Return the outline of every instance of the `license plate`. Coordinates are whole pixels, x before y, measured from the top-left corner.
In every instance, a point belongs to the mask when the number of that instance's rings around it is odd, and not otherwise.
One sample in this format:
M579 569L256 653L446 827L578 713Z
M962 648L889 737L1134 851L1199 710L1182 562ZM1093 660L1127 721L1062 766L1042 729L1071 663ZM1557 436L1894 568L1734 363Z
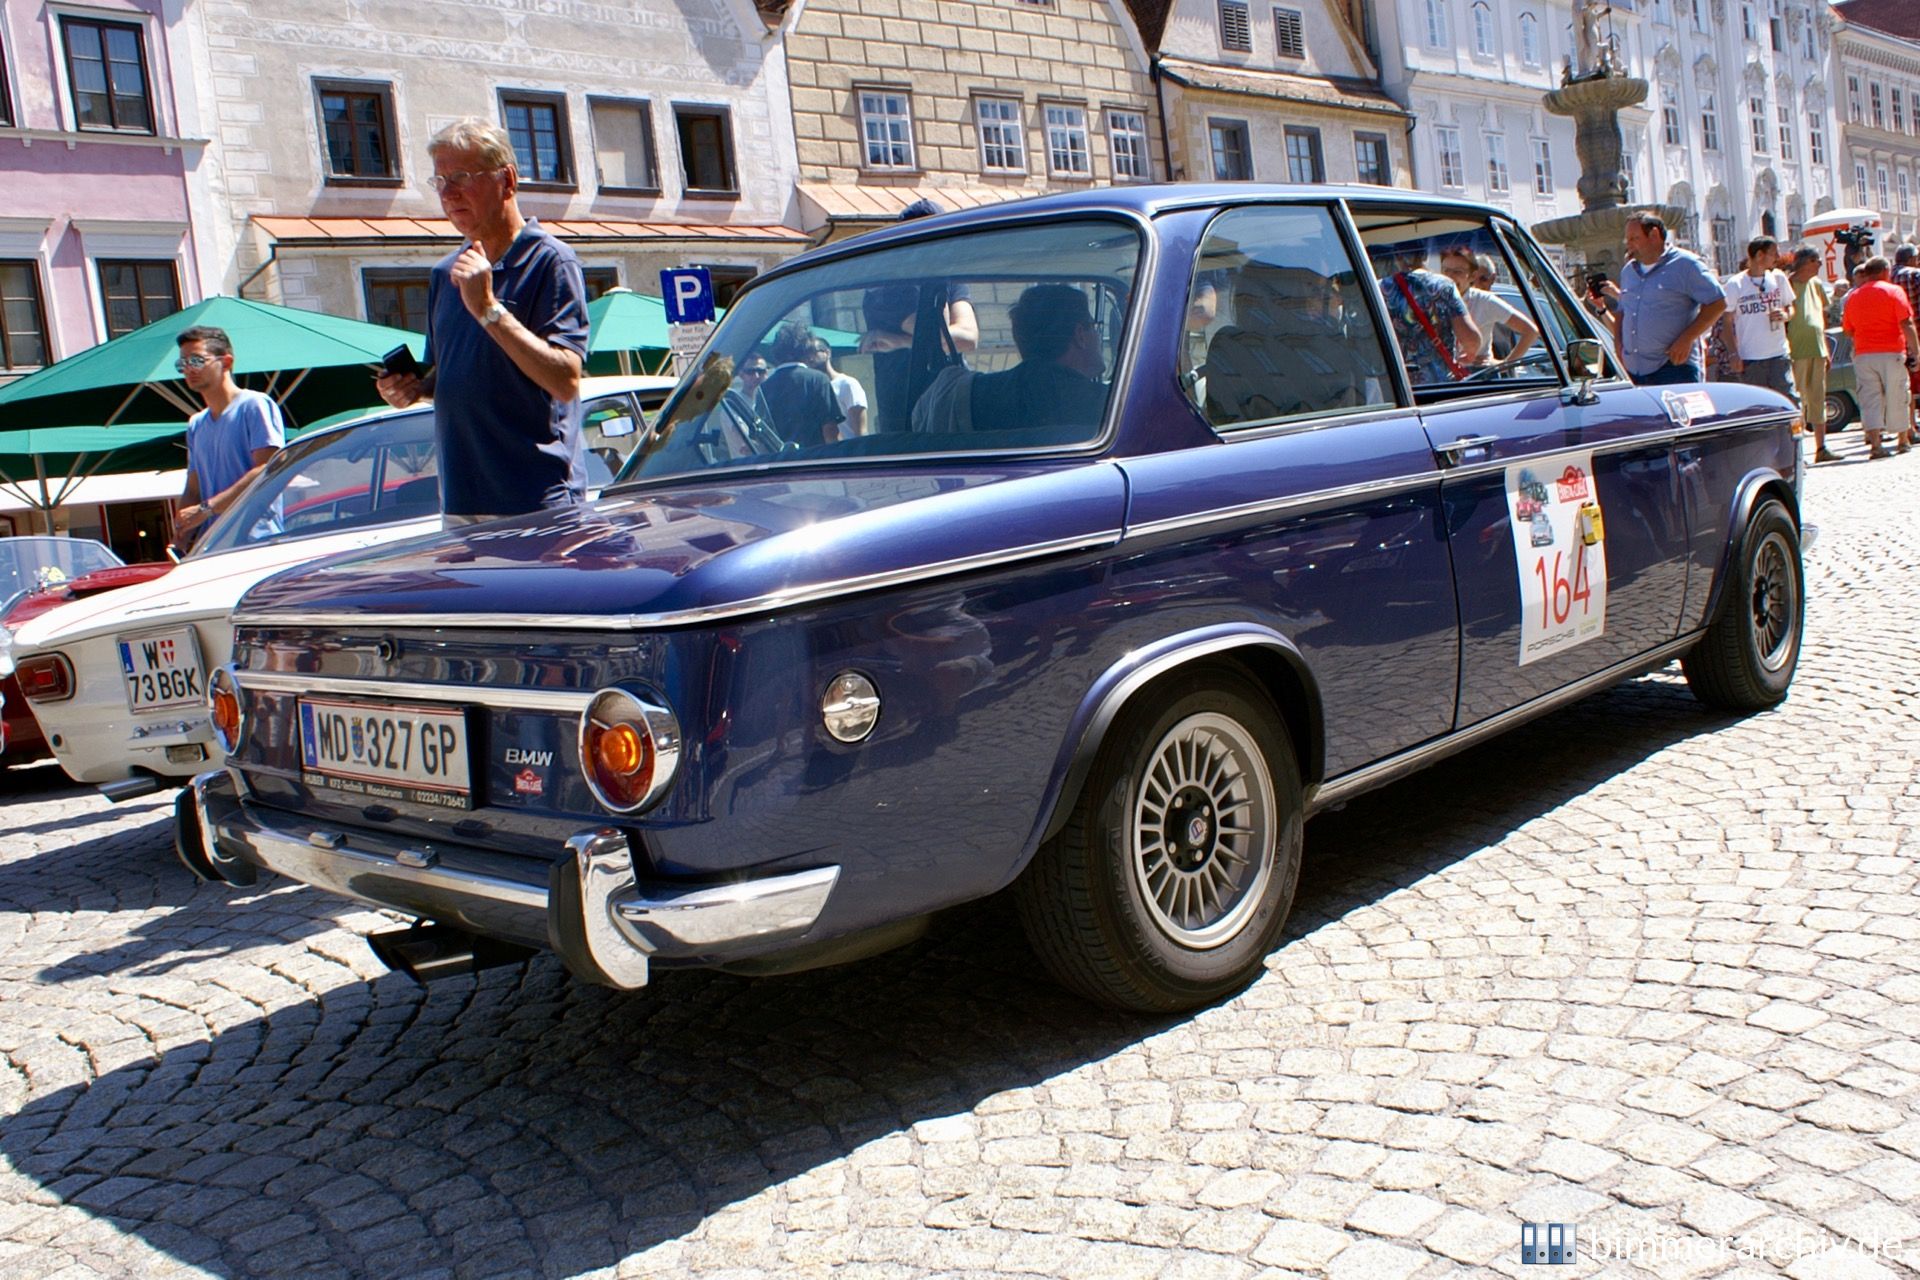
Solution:
M304 778L310 783L356 796L400 800L446 808L468 808L472 806L465 714L464 710L302 698L298 704Z
M118 645L129 708L135 713L184 706L204 708L206 696L206 679L195 632L189 627L118 640Z

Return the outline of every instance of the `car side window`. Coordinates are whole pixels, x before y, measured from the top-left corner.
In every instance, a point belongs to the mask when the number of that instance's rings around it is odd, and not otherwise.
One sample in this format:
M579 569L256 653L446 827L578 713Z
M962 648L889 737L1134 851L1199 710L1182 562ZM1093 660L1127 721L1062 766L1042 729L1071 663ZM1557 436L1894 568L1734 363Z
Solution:
M1392 406L1396 401L1385 352L1361 291L1369 284L1356 268L1329 207L1293 205L1243 207L1226 211L1213 221L1202 244L1189 293L1182 379L1193 402L1213 426L1225 427Z
M1542 321L1543 339L1564 360L1567 344L1572 340L1599 336L1594 328L1587 323L1564 290L1555 286L1555 273L1534 245L1527 238L1501 225L1500 238L1514 259L1519 286ZM1605 376L1620 376L1609 349L1606 358Z
M1354 209L1354 216L1416 403L1430 403L1483 394L1506 394L1529 387L1558 387L1559 373L1553 354L1541 340L1543 322L1526 294L1517 286L1517 268L1484 216L1452 210Z

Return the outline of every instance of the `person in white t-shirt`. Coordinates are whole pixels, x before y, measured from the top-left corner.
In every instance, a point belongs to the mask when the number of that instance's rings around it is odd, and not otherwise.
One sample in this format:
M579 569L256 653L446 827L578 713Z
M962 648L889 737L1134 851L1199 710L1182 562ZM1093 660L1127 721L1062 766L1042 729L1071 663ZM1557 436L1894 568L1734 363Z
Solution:
M845 420L841 427L842 439L866 434L867 399L865 390L858 380L833 368L831 361L831 345L825 340L816 336L808 362L811 366L829 377Z
M1739 382L1770 389L1798 401L1785 325L1794 305L1794 293L1786 274L1776 268L1779 258L1777 240L1764 234L1749 241L1745 270L1727 279L1724 290L1728 308L1721 322L1728 358L1728 369Z
M1474 363L1482 367L1497 364L1503 367L1510 365L1528 350L1539 336L1539 329L1526 315L1493 292L1491 286L1498 280L1498 265L1490 254L1474 254L1463 247L1449 250L1442 254L1441 271L1454 283L1466 305L1470 317L1483 339ZM1497 331L1503 327L1509 336L1502 338Z

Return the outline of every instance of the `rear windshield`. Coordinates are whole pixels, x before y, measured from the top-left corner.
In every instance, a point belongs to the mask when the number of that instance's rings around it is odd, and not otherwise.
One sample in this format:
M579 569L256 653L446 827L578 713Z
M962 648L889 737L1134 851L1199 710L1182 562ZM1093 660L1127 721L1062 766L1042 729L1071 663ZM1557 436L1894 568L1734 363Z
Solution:
M731 467L830 460L1071 447L1095 440L1101 433L1133 293L1141 248L1140 234L1132 225L1103 219L979 231L889 248L796 271L747 292L730 310L691 376L629 459L620 481L646 480Z

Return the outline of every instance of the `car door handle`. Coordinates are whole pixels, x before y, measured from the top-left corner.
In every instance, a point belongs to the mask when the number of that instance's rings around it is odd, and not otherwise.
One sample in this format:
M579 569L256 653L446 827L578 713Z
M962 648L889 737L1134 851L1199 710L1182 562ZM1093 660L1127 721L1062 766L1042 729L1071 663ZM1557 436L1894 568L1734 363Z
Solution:
M1434 452L1444 459L1450 458L1457 461L1459 455L1469 450L1489 447L1501 438L1496 435L1480 435L1478 436L1463 436L1450 442L1434 445Z

